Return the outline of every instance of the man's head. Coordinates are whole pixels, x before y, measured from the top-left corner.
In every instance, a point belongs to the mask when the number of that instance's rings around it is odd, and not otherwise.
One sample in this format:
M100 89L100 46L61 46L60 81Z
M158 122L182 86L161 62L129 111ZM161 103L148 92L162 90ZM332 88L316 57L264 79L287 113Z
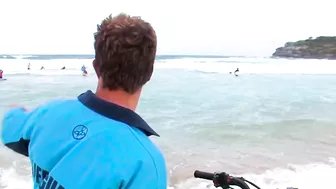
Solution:
M95 40L94 46L95 50L95 59L93 65L99 80L100 87L112 91L116 91L121 90L131 95L141 91L142 87L149 81L152 75L156 52L157 40L155 32L149 23L145 22L139 17L132 17L125 14L121 14L115 17L110 16L103 20L101 24L97 26L97 31L94 36Z

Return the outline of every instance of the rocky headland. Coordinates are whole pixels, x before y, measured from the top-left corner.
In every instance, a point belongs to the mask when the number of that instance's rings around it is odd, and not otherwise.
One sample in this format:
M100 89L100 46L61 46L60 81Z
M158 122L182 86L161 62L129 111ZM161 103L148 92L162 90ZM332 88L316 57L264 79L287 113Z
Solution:
M319 36L321 37L314 38L310 37L309 39L297 41L295 42L288 42L282 47L277 48L275 52L273 53L272 57L287 58L294 58L315 59L331 59L336 60L336 36Z

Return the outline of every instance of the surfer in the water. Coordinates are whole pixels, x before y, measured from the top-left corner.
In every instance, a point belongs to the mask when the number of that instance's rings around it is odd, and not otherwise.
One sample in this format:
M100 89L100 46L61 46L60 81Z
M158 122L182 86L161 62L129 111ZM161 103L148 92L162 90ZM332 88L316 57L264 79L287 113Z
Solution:
M237 68L234 73L237 77L237 75L238 71L239 73L239 68Z
M41 69L42 70L45 68L42 66Z
M81 70L83 73L83 75L87 75L88 72L87 71L85 65L83 65L81 69Z
M61 69L64 70L66 69L65 66Z
M30 63L28 63L28 68L26 69L30 70Z
M239 72L239 68L237 68L234 72L235 76L238 76L237 72L238 73ZM229 72L229 74L232 74L232 72Z
M0 79L4 78L3 77L3 72L0 68Z

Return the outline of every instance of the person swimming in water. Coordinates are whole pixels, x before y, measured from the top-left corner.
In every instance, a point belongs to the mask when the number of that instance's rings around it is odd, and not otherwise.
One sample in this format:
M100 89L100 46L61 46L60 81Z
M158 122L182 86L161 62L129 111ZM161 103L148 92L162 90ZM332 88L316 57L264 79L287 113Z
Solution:
M0 79L4 78L3 77L3 72L0 68Z
M81 70L83 73L83 75L87 75L88 72L87 71L85 65L83 65L81 69Z
M44 68L43 65L40 69L41 70L45 69Z
M61 69L64 70L66 69L65 66Z

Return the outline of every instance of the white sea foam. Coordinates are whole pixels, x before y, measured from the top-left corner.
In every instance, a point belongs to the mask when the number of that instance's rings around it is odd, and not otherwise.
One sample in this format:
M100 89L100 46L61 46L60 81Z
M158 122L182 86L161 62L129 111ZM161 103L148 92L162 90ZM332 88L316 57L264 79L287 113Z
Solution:
M288 187L296 187L300 189L332 188L334 184L334 178L336 174L336 163L334 159L330 158L329 163L316 163L305 165L289 165L285 168L275 168L271 170L268 170L263 173L259 174L247 173L243 175L239 175L253 182L259 186L263 189L285 189ZM31 178L19 176L13 167L6 170L2 170L0 173L0 187L3 187L5 189L23 189L32 188L32 183ZM184 181L173 186L170 186L169 189L215 189L211 182L193 178L191 178ZM190 173L191 176L193 173ZM253 188L251 185L251 189Z

